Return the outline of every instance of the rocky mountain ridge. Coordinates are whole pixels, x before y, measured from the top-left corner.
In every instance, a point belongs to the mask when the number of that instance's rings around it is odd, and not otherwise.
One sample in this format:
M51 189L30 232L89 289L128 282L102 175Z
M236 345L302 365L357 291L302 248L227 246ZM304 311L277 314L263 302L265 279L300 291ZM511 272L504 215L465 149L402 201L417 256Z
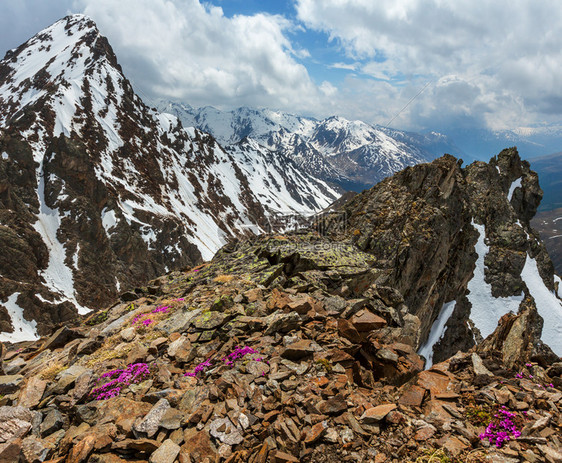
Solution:
M329 205L340 194L323 182L302 172L294 162L278 155L273 163L268 153L246 147L224 151L212 136L192 128L185 129L174 116L160 114L146 107L126 79L109 44L90 19L80 14L62 19L8 54L0 63L0 239L3 251L0 261L0 331L2 340L33 339L80 313L104 307L123 289L174 269L209 259L231 237L267 229L271 219L280 214L311 214Z
M322 224L325 230L351 238L361 250L374 254L379 264L389 272L389 284L401 293L411 312L421 320L421 341L431 340L432 345L426 346L426 356L442 360L460 350L466 350L493 332L502 316L510 311L516 313L529 303L535 306L545 321L543 332L546 341L558 355L562 355L562 310L557 276L547 252L538 235L530 226L542 196L537 176L513 148L502 151L488 163L476 162L462 169L455 157L445 156L431 163L408 168L355 197L343 206L334 219ZM538 343L532 348L541 350Z

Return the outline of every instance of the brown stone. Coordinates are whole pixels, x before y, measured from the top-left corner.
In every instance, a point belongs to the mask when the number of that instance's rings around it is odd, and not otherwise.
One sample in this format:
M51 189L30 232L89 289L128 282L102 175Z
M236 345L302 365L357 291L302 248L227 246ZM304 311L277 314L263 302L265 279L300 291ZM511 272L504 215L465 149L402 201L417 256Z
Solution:
M397 404L383 404L378 406L367 409L359 419L365 423L376 423L384 419L388 413L397 408Z
M416 385L408 385L404 390L398 401L399 404L409 406L420 407L423 401L425 394L425 389Z
M269 451L269 446L267 442L264 442L261 447L256 457L255 458L255 463L267 463L267 459Z
M195 433L192 433L189 429L184 432L184 437L185 441L181 448L180 453L188 453L190 456L192 461L197 462L202 462L205 458L209 458L213 463L217 455L217 450L215 446L212 442L208 433L206 430L198 431L194 429Z
M96 415L98 418L103 417L105 421L114 422L120 431L126 434L131 432L134 423L137 418L143 417L151 410L152 406L150 403L133 401L124 397L117 397L110 400L103 401L97 406L99 407Z
M449 391L450 383L450 378L445 374L438 371L432 370L421 371L418 375L417 385L431 392L432 398L436 394L441 394Z
M287 453L281 451L277 451L274 453L273 462L276 463L299 463L299 460L295 457Z
M81 463L86 462L91 454L94 450L96 440L96 436L92 434L89 434L73 446L68 456L67 461L69 463Z
M37 406L40 402L47 385L47 381L41 379L40 376L34 376L29 379L24 389L20 393L18 403L18 405L28 408L33 408Z
M15 374L17 375L0 375L0 394L4 395L5 394L9 394L13 393L17 391L20 384L23 380L24 376Z
M436 428L433 426L429 425L425 425L421 427L420 427L415 433L413 437L416 441L423 441L427 440L432 437L436 432Z
M149 463L174 463L174 462L180 451L180 446L176 444L170 439L166 439L158 449L152 453L149 459Z
M14 463L19 461L22 450L22 440L19 438L17 438L8 443L0 444L0 462L4 463Z
M452 421L452 416L443 407L444 403L437 400L429 400L424 404L423 410L427 420L433 422L443 423Z
M301 315L305 314L309 311L315 306L314 301L309 295L305 294L300 295L287 305L290 311L294 311Z
M341 318L337 320L338 334L343 337L354 343L359 343L362 341L362 337L351 322L345 319Z
M114 442L111 447L111 449L117 451L128 450L132 450L145 453L151 453L155 451L161 444L157 441L152 439L142 438L140 439L126 439L119 441Z
M450 452L453 457L455 457L461 453L469 447L458 438L454 436L450 436L441 444Z
M336 415L341 413L347 409L347 404L344 398L340 396L336 396L325 400L320 401L316 406L319 412L325 415Z
M353 316L350 321L357 331L360 332L370 331L382 328L387 325L386 320L366 309L362 309Z
M298 360L307 356L312 355L315 351L312 341L303 339L289 345L285 348L281 354L281 356L290 360Z
M292 301L289 297L289 295L284 292L279 291L277 288L274 288L268 301L267 305L268 309L273 311L278 310L283 310L287 308Z
M306 437L304 439L304 444L310 444L315 442L321 438L325 434L327 427L327 423L323 421L316 424L306 433Z
M127 357L127 364L131 364L135 363L144 362L148 354L148 349L143 345L139 344L135 344L133 348L129 353Z

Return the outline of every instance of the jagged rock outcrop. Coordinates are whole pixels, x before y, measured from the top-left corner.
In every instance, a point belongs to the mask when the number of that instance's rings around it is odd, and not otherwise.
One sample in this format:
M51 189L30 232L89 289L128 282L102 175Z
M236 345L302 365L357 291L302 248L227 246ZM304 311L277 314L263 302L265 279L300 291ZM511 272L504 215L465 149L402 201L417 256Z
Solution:
M542 316L549 319L542 333L559 355L562 348L560 342L562 306L554 291L554 269L543 244L529 223L536 211L542 195L536 174L530 170L528 163L520 159L515 148L502 151L488 163L476 162L464 168L456 158L447 155L430 163L410 167L357 196L320 223L324 231L351 238L359 248L375 257L377 264L389 272L388 285L402 293L409 311L420 319L424 355L431 355L437 361L448 358L459 350L466 350L493 332L500 317L511 310L516 314L525 297L540 310L537 324ZM432 334L432 325L440 331Z

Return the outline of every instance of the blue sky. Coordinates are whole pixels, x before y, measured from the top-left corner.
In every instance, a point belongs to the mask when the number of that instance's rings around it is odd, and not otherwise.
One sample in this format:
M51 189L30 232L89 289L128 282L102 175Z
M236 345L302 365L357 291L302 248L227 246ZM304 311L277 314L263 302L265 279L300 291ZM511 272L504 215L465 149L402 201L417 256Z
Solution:
M457 0L451 3L440 0L213 0L202 3L198 0L21 0L0 2L0 47L4 50L15 46L67 13L85 13L95 20L102 34L108 37L127 76L142 97L175 99L197 106L211 105L223 109L241 106L265 107L322 118L334 114L384 125L394 118L392 125L397 128L421 131L472 128L528 130L532 127L558 125L562 119L562 8L557 0L495 0Z

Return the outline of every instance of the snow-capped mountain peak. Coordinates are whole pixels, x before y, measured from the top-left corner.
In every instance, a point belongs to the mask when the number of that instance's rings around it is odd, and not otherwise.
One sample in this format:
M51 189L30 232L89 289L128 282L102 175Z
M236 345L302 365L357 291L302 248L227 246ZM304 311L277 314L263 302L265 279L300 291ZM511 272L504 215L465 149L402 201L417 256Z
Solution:
M273 159L271 153L248 141L244 149L224 150L211 135L191 127L185 128L175 115L159 113L143 104L126 79L109 44L89 17L74 14L57 22L8 54L0 65L0 227L11 237L2 247L8 257L0 269L0 296L7 295L14 311L7 314L0 311L0 331L10 332L18 316L16 306L23 310L23 319L39 321L39 333L71 316L75 311L104 306L123 288L180 267L208 259L232 237L263 230L269 217L280 214L310 214L325 207L338 198L337 190L301 171L291 160ZM255 175L267 175L276 181L257 188ZM34 249L22 256L21 249ZM209 107L205 114L215 114Z

